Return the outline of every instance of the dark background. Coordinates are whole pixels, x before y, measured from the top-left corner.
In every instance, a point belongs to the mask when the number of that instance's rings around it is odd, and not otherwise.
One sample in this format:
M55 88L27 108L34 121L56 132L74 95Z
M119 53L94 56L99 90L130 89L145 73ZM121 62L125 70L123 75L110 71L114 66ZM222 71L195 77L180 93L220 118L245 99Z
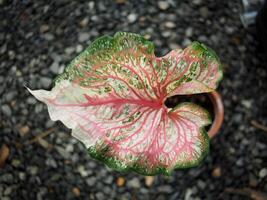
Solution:
M69 0L47 1L37 1L20 0L12 1L0 0L0 144L4 152L9 151L5 164L0 169L0 200L27 199L131 199L152 199L159 200L168 199L172 200L181 199L189 200L210 199L250 199L249 195L253 191L267 192L267 132L254 126L252 120L267 126L267 71L262 59L263 55L259 50L254 25L246 30L240 22L239 15L242 11L240 1L226 0L169 0L164 3L156 1L113 0L107 1L73 1ZM134 173L122 174L106 168L103 164L93 160L88 156L82 144L70 136L70 130L65 129L62 124L50 121L46 107L27 92L24 85L34 89L51 89L51 83L56 74L61 73L66 65L96 38L105 34L112 35L118 31L128 31L141 34L155 43L157 55L162 55L179 46L185 47L192 41L197 40L206 44L215 50L223 62L224 78L218 89L222 96L225 107L225 120L219 134L211 142L210 154L198 168L174 171L171 176L155 176L152 185L145 185L145 177ZM118 177L126 182L121 187L118 181ZM247 195L237 194L245 191ZM252 190L235 190L248 188ZM36 140L36 136L44 136ZM234 188L234 193L229 192Z

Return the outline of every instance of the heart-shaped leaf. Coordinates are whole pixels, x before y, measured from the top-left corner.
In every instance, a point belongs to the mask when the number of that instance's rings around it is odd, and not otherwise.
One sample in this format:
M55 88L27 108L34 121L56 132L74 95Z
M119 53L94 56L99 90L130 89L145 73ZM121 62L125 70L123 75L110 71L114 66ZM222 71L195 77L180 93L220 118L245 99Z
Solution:
M72 129L73 136L82 141L89 150L90 156L103 161L112 168L122 171L131 170L148 175L159 173L168 174L175 168L184 168L197 165L203 158L208 151L209 141L207 134L203 127L211 122L208 114L203 108L191 103L183 103L170 110L164 104L166 98L175 95L200 93L213 91L217 86L218 81L223 77L219 61L215 53L202 44L195 42L184 50L174 50L164 57L159 58L154 55L154 45L137 34L118 32L113 38L105 36L96 40L67 67L64 73L57 77L54 88L50 91L41 90L29 91L39 100L47 104L51 120L61 120L67 127Z

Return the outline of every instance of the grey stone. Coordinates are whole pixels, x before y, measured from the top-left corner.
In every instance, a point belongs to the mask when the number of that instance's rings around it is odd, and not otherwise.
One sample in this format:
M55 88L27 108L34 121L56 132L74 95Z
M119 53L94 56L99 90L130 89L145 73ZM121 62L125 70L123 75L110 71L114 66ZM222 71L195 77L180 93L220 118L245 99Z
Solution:
M127 16L127 20L131 23L133 23L138 19L138 15L134 13L132 13Z
M39 170L37 166L29 166L28 165L27 170L31 175L37 175L37 174Z
M85 42L89 40L90 36L88 33L80 33L78 37L78 41L81 42Z
M86 170L83 165L79 165L81 166L78 166L77 170L81 176L82 177L87 177L88 176L88 172Z
M185 31L185 34L187 37L191 37L193 34L193 28L191 27L187 27Z
M267 175L267 168L262 168L259 173L259 177L262 178L266 177Z
M106 200L105 195L103 193L99 192L97 192L96 195L96 199L99 200Z
M158 3L158 7L162 10L167 10L169 7L170 6L168 2L166 1L159 1Z
M2 111L5 115L10 117L12 114L11 107L10 109L9 105L5 104L1 106L1 109Z
M63 148L59 146L57 146L55 147L59 154L65 159L69 159L71 156L69 152L68 152Z
M113 181L113 177L111 176L106 177L103 181L103 182L107 184L111 184Z
M12 183L14 180L13 175L10 173L4 173L6 174L2 174L0 177L0 182L8 183Z
M80 21L79 25L82 27L86 27L87 26L89 21L89 17L86 17Z
M197 181L197 186L201 189L203 190L204 188L205 190L206 184L204 181L200 180Z
M40 79L40 83L42 87L47 88L49 88L52 82L52 79L51 79L47 77L41 77Z
M54 61L50 67L50 69L49 67L50 71L54 73L54 74L58 74L59 72L59 63L56 61Z
M21 180L25 180L26 178L26 174L23 172L19 172L19 179Z
M171 21L168 21L164 23L164 25L166 28L170 28L171 29L176 27L176 24L175 23Z
M164 193L172 193L173 191L172 187L169 185L163 185L158 187L158 191Z
M200 14L203 18L207 18L209 15L209 9L206 7L201 7L199 10Z
M46 165L49 166L54 167L52 168L57 168L57 163L56 162L53 158L50 158L46 159Z
M4 195L7 196L9 196L12 192L12 187L7 187L4 191Z
M90 186L94 186L95 185L97 180L96 177L93 176L86 179L86 181L87 185Z
M127 182L127 186L130 188L140 188L141 186L140 182L138 178L134 177L134 178Z

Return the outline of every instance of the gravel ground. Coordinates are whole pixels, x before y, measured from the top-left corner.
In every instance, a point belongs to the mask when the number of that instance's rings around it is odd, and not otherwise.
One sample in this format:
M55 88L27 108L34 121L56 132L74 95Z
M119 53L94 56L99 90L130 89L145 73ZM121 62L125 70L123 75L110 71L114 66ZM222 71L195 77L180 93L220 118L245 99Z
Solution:
M172 200L181 199L189 200L209 199L213 200L220 199L251 199L247 196L229 192L229 188L249 188L267 193L267 133L257 128L251 124L252 119L267 126L267 72L262 60L262 54L258 51L254 27L244 30L239 19L240 1L225 0L151 1L118 0L110 1L76 1L60 0L56 1L0 0L0 114L0 144L8 155L5 165L0 168L0 200L23 199L60 199L64 200L71 199L152 199L159 200L168 199ZM225 120L219 135L211 141L211 153L199 167L186 170L177 170L169 177L158 175L153 180L133 173L123 174L108 169L102 164L90 159L81 143L70 137L70 131L64 128L62 124L50 121L46 107L31 96L26 90L24 84L34 89L41 88L51 89L52 79L80 52L96 38L105 34L113 35L118 30L140 33L155 43L157 55L162 55L179 45L184 47L194 40L206 43L217 52L224 66L224 78L218 90L222 95L225 107ZM48 135L39 140L34 138L42 133Z

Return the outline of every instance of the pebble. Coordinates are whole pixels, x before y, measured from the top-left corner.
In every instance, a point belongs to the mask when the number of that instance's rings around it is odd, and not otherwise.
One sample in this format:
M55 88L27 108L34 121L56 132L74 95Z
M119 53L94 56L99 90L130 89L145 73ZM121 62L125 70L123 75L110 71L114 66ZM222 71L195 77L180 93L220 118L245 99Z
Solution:
M12 113L10 106L9 108L9 105L5 104L1 106L1 109L3 113L4 114L9 117L13 114Z
M140 182L138 178L135 177L133 178L127 182L127 186L130 188L136 188L136 189L141 187L141 186Z
M116 181L117 186L121 187L124 186L125 182L125 179L122 177L118 177Z
M40 80L41 87L43 87L45 89L49 88L52 83L52 79L47 77L41 77Z
M77 170L80 174L82 178L83 176L83 178L88 176L89 174L88 173L85 169L83 165L79 165L81 166L78 166Z
M51 68L49 68L52 73L57 74L59 73L59 63L56 61L54 61L50 67Z
M170 6L168 2L166 1L159 1L158 3L158 7L162 10L167 10L169 7Z
M19 128L19 133L21 137L23 137L28 134L30 129L29 126L25 125Z
M138 17L138 15L134 13L129 14L127 17L127 21L128 19L129 23L133 23L136 22L136 21Z
M267 168L264 168L260 170L259 175L260 178L263 178L267 176Z
M41 33L45 33L45 32L49 31L49 25L45 24L43 25L41 25L40 30Z
M176 24L174 22L168 21L164 23L164 25L166 28L170 28L171 29L176 27Z
M187 27L185 31L185 34L187 37L191 37L193 34L193 28L191 27Z
M94 177L90 177L86 179L86 182L88 186L94 186L97 180L96 177L92 176Z
M12 174L10 173L6 173L1 175L0 176L0 183L3 182L9 184L7 183L12 183L12 182L14 179Z
M78 40L78 41L82 43L88 41L90 37L89 33L79 33Z
M221 174L221 168L219 167L217 167L213 169L212 174L213 177L217 178L221 177L222 172Z
M86 27L88 25L89 21L89 17L85 17L84 19L79 22L79 25L82 27Z
M28 165L27 170L31 175L36 175L37 174L39 170L37 166L29 166Z
M169 185L163 185L158 187L158 191L164 193L172 193L173 191L172 187Z
M209 14L209 9L206 7L202 7L199 9L200 15L204 18L208 18Z

